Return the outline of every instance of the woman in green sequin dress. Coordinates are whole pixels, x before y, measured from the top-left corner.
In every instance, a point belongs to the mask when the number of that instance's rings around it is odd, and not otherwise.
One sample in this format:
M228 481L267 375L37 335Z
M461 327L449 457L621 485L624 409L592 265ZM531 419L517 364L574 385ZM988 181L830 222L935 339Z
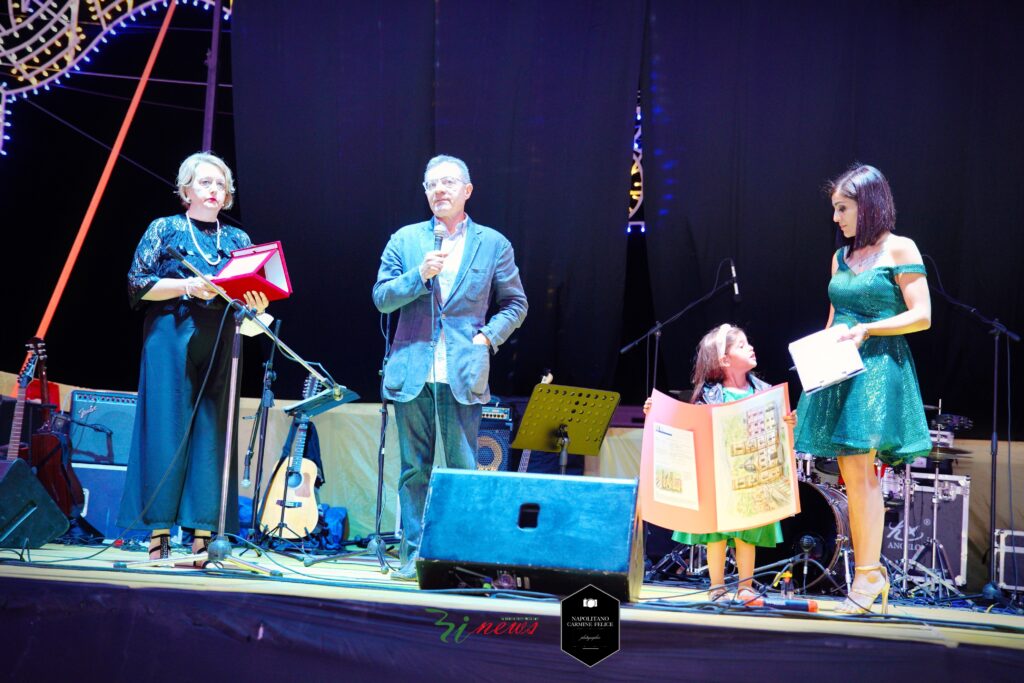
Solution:
M908 463L932 448L913 361L904 335L929 328L931 315L930 298L920 251L911 239L894 235L895 210L889 185L881 172L871 166L855 165L829 185L834 214L844 245L834 255L828 292L831 304L827 327L844 323L850 329L841 339L852 339L860 349L866 372L799 400L800 427L795 432L796 449L822 458L837 458L849 501L851 535L857 567L852 587L840 611L850 613L866 613L879 595L883 595L883 612L887 604L888 579L879 562L884 522L883 499L874 463L876 458L890 464Z
M694 387L691 401L696 404L720 404L739 400L772 387L751 374L756 365L756 356L742 329L724 324L709 331L702 339L698 346L692 382ZM736 598L742 600L757 598L752 586L757 547L775 547L783 538L780 522L776 522L763 526L739 531L696 534L680 531L673 532L673 541L689 545L706 545L708 569L712 586L709 596L712 602L728 598L728 592L725 586L725 570L727 546L733 546L739 578ZM795 426L795 414L791 413L784 418L791 426ZM651 409L650 397L644 405L645 414Z

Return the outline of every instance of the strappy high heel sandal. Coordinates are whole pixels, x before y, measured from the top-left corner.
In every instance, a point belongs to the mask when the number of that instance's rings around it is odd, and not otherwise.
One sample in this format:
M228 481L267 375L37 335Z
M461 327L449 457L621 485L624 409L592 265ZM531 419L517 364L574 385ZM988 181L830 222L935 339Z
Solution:
M889 579L886 569L880 564L865 566L855 566L855 572L859 573L878 572L882 580L870 582L878 585L878 591L870 592L856 589L851 586L846 599L836 608L836 612L844 614L865 614L871 612L871 608L878 596L882 596L881 614L888 614L888 601L890 585Z
M161 560L169 558L171 553L170 544L170 534L168 530L166 533L152 534L148 548L149 560Z

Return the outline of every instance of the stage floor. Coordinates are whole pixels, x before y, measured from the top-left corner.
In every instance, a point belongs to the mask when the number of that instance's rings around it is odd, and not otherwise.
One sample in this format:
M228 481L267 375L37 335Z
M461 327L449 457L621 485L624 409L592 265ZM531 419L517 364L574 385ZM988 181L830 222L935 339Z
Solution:
M665 671L671 680L717 680L739 675L757 675L759 680L781 680L784 676L829 671L829 680L907 680L906 676L936 675L941 680L1012 680L1024 665L1024 617L950 608L892 605L888 616L849 617L836 614L837 599L818 596L820 613L724 610L704 604L708 594L673 585L645 584L638 602L621 604L621 650L590 669L560 651L560 603L557 599L498 597L420 590L415 583L395 581L380 573L376 559L364 556L307 567L299 560L274 553L257 558L253 552L235 555L281 572L280 578L176 568L113 569L113 562L145 560L144 552L51 544L20 557L10 551L0 551L0 595L7 646L17 645L13 680L40 679L41 663L55 672L68 662L33 662L52 636L115 680L134 673L162 679L161 668L149 668L152 648L173 638L175 657L217 631L233 665L224 671L251 670L259 681L271 672L312 666L321 673L349 671L348 679L416 673L419 680L448 680L468 674L505 681L514 672L547 680L581 677L622 680ZM533 624L531 633L469 635L483 621L519 621ZM298 652L315 653L316 666L296 657ZM468 628L447 633L440 619ZM131 641L142 645L142 655L128 651ZM217 658L203 666L228 666Z

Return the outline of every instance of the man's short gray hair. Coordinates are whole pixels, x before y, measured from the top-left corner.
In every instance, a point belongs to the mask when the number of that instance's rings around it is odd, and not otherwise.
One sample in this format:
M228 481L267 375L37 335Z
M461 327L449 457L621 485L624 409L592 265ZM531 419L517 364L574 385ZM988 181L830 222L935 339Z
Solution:
M456 157L448 155L437 155L429 160L426 165L424 173L424 182L426 179L426 174L433 168L443 163L452 163L460 168L462 176L461 180L467 184L472 182L468 168L465 162Z

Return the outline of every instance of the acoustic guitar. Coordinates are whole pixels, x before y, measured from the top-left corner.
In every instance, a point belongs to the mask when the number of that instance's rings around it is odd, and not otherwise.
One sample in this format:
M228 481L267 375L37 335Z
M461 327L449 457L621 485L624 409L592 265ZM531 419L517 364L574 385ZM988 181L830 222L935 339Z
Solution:
M287 540L300 540L310 536L318 523L319 517L315 488L317 468L313 462L304 458L307 434L310 421L309 415L299 413L293 418L294 438L288 442L277 464L262 505L260 516L260 529L263 534ZM315 377L309 376L304 384L303 399L311 398L321 390L321 384ZM289 458L288 448L292 443L294 447Z

